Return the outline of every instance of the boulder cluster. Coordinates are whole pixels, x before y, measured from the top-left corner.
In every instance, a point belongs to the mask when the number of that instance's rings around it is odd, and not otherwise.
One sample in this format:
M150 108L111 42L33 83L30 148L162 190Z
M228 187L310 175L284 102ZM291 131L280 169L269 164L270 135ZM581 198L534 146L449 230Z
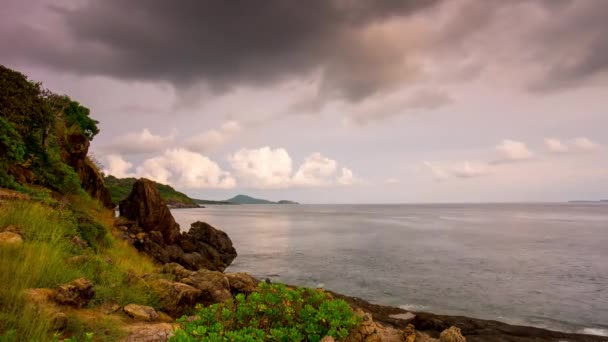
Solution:
M202 269L217 271L223 271L235 258L237 254L228 235L206 223L198 221L192 224L190 230L186 232L181 232L180 227L174 219L168 207L160 195L154 183L148 179L141 178L134 183L132 191L128 197L119 203L120 218L116 222L117 227L124 232L124 237L139 250L149 255L161 264L174 262L189 270L196 271Z

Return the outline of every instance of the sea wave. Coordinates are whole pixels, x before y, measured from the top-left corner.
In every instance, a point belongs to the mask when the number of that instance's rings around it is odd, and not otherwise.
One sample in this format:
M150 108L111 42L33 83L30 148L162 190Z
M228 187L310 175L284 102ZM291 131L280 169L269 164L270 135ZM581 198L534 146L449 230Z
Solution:
M415 311L413 312L420 311L424 311L428 309L428 307L424 305L412 304L402 304L404 305L399 305L398 307L404 310L411 311Z
M580 332L584 334L602 336L608 336L608 329L594 328L583 328Z

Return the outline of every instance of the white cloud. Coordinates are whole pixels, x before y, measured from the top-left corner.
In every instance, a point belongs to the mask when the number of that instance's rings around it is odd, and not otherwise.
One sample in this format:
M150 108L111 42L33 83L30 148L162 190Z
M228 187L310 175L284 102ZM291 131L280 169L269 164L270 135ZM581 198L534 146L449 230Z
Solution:
M346 186L352 185L360 182L360 180L354 176L353 172L350 169L343 167L339 176L338 176L336 180L337 184L341 185Z
M336 173L337 167L337 161L324 157L319 153L313 153L312 155L308 156L293 177L293 184L301 186L323 186L331 184L333 180L331 177Z
M469 178L473 178L485 176L492 173L487 164L478 162L472 162L467 161L460 163L451 164L446 166L438 166L427 161L422 164L427 167L431 172L434 178L438 181L442 181L451 177L462 178L464 179Z
M585 151L589 151L594 150L599 148L598 144L585 137L580 137L572 140L572 144L576 149Z
M115 138L113 142L101 147L102 150L118 154L132 154L151 153L160 151L167 147L168 144L173 141L173 140L178 131L174 130L167 136L156 135L150 132L147 128L143 128L141 132L131 132Z
M282 148L273 149L267 146L257 149L242 149L229 157L229 161L239 182L248 187L257 188L315 187L338 185L352 185L359 182L351 170L345 167L338 168L338 161L325 157L319 153L313 153L307 157L297 170L293 173L293 162L287 151Z
M117 154L111 154L104 157L106 167L103 171L105 174L112 175L119 178L134 177L135 175L130 171L133 166L133 164L127 161Z
M389 178L384 181L385 184L399 184L400 182L400 180L396 178Z
M236 186L236 180L227 172L222 170L219 165L203 155L183 149L170 149L165 151L162 155L145 160L137 169L137 176L144 177L163 183L188 188L232 188Z
M103 172L120 178L129 177L145 177L161 183L183 188L232 188L236 185L236 181L228 172L222 171L218 165L203 155L182 149L168 149L161 155L144 160L140 165L133 170L134 165L130 162L126 161L122 156L114 154L105 157L107 167Z
M525 143L513 140L505 139L500 144L496 146L496 151L500 154L500 159L496 161L496 163L522 161L531 159L534 155L528 148Z
M436 166L428 161L424 161L423 164L425 166L430 170L435 180L440 181L444 180L448 178L448 175L446 171L445 171L440 167Z
M490 174L490 170L488 169L487 165L480 163L471 163L466 161L460 165L453 166L450 172L453 176L460 178L471 178L484 176Z
M229 157L229 161L238 179L246 186L256 188L281 188L289 186L291 181L292 165L292 160L286 150L282 148L272 149L267 146L257 149L242 149Z
M559 140L554 138L545 138L544 141L546 147L550 152L561 153L568 152L568 147Z
M193 136L186 140L185 145L186 148L192 151L199 152L208 152L227 142L229 140L242 129L240 125L237 121L227 121L220 128L206 131L197 135Z

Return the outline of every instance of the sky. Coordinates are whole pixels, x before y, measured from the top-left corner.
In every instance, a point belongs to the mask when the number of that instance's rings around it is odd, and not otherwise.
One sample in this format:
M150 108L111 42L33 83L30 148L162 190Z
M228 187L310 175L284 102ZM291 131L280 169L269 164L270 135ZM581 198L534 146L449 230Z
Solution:
M57 93L66 94L91 109L91 116L100 121L101 133L92 141L91 152L107 173L120 177L145 177L169 184L195 198L225 199L240 193L274 200L287 199L307 203L404 203L557 201L608 199L608 0L401 0L269 0L265 1L63 0L4 0L0 14L0 63L20 71Z

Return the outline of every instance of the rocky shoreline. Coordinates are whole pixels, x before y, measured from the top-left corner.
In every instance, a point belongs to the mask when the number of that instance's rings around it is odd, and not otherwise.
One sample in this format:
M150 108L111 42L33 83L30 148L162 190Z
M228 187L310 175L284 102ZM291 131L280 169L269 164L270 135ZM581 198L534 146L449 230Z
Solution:
M120 203L121 217L117 219L117 227L124 232L124 238L139 250L151 256L160 264L164 264L163 271L175 276L176 282L165 281L158 284L168 295L166 308L172 316L186 312L188 307L198 302L210 303L222 301L237 293L249 293L254 290L257 279L246 273L232 274L223 272L237 255L230 239L225 233L202 222L194 223L189 231L181 233L179 227L151 181L140 179L133 185L133 189L129 197ZM369 321L369 335L361 340L366 340L373 335L376 341L408 341L405 337L408 333L412 336L417 335L419 341L432 341L439 338L444 331L457 327L467 341L530 342L568 341L577 342L608 342L608 337L567 333L532 327L512 325L496 321L460 316L439 315L425 312L412 312L399 308L373 304L363 299L330 292L336 298L344 299L355 310Z
M470 342L484 342L488 341L503 342L547 342L551 341L590 342L608 342L608 337L573 333L568 333L527 326L513 325L493 320L480 319L463 316L440 315L426 312L414 312L394 307L373 304L363 299L344 295L332 292L334 296L345 300L354 308L359 308L373 315L374 320L395 328L404 329L410 324L414 325L416 329L424 332L432 337L438 337L440 333L451 326L459 327L463 335Z

